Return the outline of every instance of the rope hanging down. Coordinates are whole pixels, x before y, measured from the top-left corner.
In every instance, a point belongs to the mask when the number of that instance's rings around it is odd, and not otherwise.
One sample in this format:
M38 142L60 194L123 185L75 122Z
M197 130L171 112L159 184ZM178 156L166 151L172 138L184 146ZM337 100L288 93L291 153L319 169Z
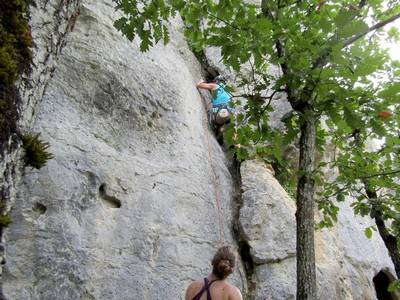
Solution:
M206 135L208 155L209 161L212 171L212 179L214 187L217 210L219 227L219 241L221 245L225 244L225 237L223 227L223 214L221 206L220 196L221 196L220 190L220 186L217 174L216 173L212 158L211 152L210 137L210 130L207 130ZM203 121L206 125L205 128L209 128L208 124L209 124L207 117L207 113L203 115ZM200 91L199 92L199 93L205 105L206 111L207 109L207 102L203 97Z

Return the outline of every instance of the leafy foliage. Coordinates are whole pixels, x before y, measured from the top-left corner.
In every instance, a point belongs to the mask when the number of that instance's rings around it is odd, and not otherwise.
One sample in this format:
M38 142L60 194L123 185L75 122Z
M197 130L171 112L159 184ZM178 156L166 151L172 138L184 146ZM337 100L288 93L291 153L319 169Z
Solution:
M337 154L334 160L323 164L327 168L337 170L338 176L331 182L326 182L324 191L321 195L321 203L330 203L331 210L327 211L324 222L327 222L329 218L336 218L337 207L332 200L344 201L347 196L352 196L353 201L352 206L356 214L373 217L376 210L381 213L384 220L391 221L393 233L398 231L398 222L400 215L399 199L400 191L399 185L400 163L399 157L400 145L399 130L400 126L398 114L382 118L379 113L388 109L398 112L399 106L399 91L400 83L398 79L394 78L386 83L380 83L378 87L373 82L366 86L359 87L358 98L354 99L355 90L351 91L351 97L345 97L352 109L348 109L330 119L327 123L328 127L336 134L331 138ZM375 193L379 198L370 197ZM394 71L387 69L389 75ZM370 147L375 142L375 148Z
M390 292L394 292L400 290L400 280L396 280L392 282L389 286L388 291Z
M115 1L117 4L117 8L129 16L129 18L123 17L116 21L114 25L122 31L128 39L132 41L137 35L141 40L141 44L140 49L143 51L147 51L152 46L162 39L164 40L164 43L168 43L169 39L169 35L167 27L165 23L171 17L175 16L175 10L162 0L154 0L145 2L133 0L129 0L127 1Z
M40 139L39 134L27 134L22 136L23 146L25 150L25 156L24 158L26 166L30 166L34 168L39 169L46 165L47 161L55 157L48 151L49 145L47 142L44 142Z
M33 43L28 22L28 8L29 0L11 0L0 2L0 151L4 144L12 134L17 132L17 121L19 117L19 112L18 112L20 101L18 93L15 87L15 82L18 76L25 72L29 72L32 59L31 48Z

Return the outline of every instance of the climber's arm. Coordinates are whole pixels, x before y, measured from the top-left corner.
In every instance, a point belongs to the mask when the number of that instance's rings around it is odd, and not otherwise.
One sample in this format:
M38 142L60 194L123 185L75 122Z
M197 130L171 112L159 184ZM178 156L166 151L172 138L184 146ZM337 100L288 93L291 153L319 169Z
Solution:
M214 83L207 83L203 81L201 81L197 83L196 86L198 88L210 90L215 90L217 87L218 86Z

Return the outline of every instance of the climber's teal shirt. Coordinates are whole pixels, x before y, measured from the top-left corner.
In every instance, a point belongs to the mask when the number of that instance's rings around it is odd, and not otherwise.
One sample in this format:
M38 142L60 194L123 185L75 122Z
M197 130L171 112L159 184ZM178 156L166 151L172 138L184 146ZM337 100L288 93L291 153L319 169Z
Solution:
M222 84L218 84L218 88L212 91L212 102L213 106L217 106L229 103L231 99L231 95L224 89L226 87Z

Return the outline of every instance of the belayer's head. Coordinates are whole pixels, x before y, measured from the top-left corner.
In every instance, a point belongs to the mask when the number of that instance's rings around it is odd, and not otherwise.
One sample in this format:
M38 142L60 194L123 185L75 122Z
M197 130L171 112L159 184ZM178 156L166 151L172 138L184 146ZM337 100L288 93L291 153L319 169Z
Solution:
M226 77L222 75L219 75L214 78L214 82L217 84L221 83L225 84L227 80L226 81Z
M229 246L224 246L220 248L219 248L214 256L212 260L212 264L213 268L212 273L217 277L220 279L224 279L230 275L234 270L235 265L236 257L234 250Z

